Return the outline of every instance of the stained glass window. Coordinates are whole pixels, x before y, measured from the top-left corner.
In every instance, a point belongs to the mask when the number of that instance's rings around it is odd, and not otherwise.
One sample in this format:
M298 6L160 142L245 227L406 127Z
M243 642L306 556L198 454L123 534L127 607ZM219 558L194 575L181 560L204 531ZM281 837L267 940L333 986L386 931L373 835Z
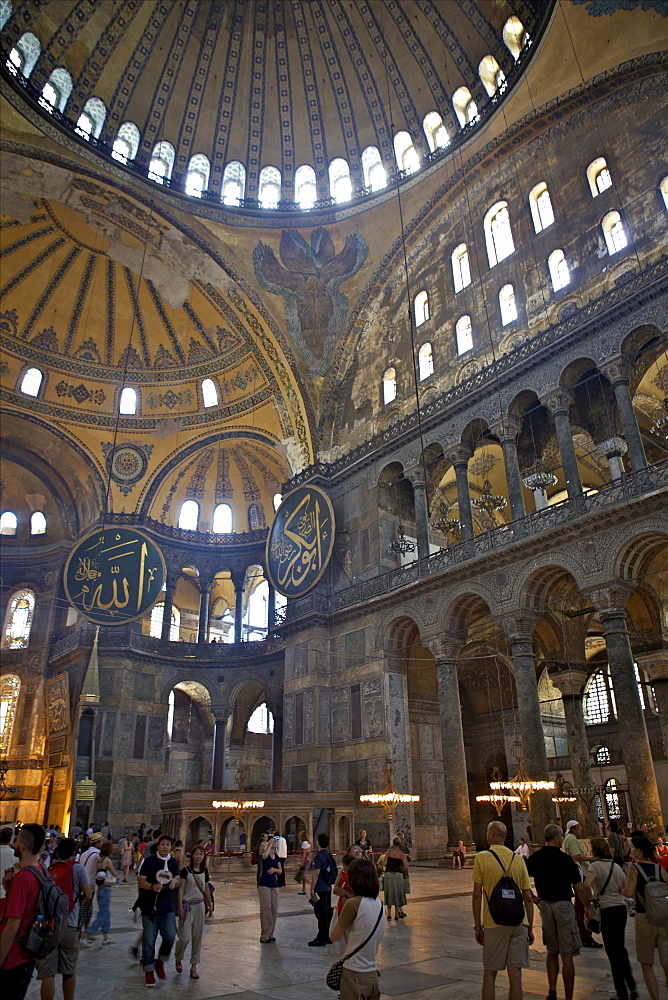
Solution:
M5 675L0 683L0 752L7 753L10 745L15 720L20 688L20 679L14 675Z
M20 649L28 646L35 604L35 596L32 591L24 590L16 593L11 600L8 608L2 642L3 647Z

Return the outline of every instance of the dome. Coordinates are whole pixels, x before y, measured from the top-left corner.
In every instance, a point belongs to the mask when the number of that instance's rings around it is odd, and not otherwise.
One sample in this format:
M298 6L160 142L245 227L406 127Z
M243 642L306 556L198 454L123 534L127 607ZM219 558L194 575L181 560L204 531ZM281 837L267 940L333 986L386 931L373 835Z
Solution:
M416 173L473 131L496 107L520 72L554 5L548 0L395 0L391 3L298 0L257 2L173 2L103 3L84 8L62 2L15 8L6 0L0 6L4 58L17 83L36 99L42 114L48 113L102 153L162 185L236 209L307 210L363 198L400 177Z

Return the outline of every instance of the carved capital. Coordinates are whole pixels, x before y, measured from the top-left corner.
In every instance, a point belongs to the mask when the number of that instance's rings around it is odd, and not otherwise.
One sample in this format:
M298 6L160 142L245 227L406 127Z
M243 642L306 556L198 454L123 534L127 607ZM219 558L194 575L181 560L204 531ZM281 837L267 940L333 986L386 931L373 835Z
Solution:
M535 627L542 620L542 614L524 609L493 616L493 620L503 629L511 643L515 641L532 641Z
M232 713L232 708L227 705L211 705L211 713L216 723L220 722L226 724Z
M651 681L668 680L668 650L662 649L652 651L636 656L636 661L639 667L644 669Z
M468 464L473 455L473 453L470 447L463 443L460 443L452 446L445 450L445 457L454 465Z
M599 371L607 377L613 386L620 383L628 383L633 373L633 367L625 357L618 356L606 360L598 365Z
M213 578L204 578L200 577L195 581L197 586L200 593L210 593L213 586Z
M414 487L425 487L426 485L425 471L423 465L418 465L404 471L404 477L412 483Z
M510 415L506 415L505 417L489 425L489 430L502 442L508 440L515 441L520 431L521 425L520 419Z
M624 613L627 603L633 589L621 581L615 581L586 591L586 595L593 606L599 613L607 612Z
M452 662L456 661L459 652L463 644L463 640L459 637L446 634L434 635L436 636L421 637L421 642L432 654L436 662Z
M558 412L564 412L568 413L570 406L574 403L573 396L566 390L560 387L546 393L541 399L541 402L553 415Z
M549 677L553 684L563 696L581 696L588 678L588 674L586 670L578 669L567 669L549 671Z

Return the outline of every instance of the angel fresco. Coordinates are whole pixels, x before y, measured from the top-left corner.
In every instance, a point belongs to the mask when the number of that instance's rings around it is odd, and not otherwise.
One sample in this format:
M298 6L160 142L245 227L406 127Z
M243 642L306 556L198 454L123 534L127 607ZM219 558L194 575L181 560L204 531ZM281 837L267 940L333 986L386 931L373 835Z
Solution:
M260 241L254 251L253 258L256 277L264 289L283 297L287 329L306 363L311 377L324 374L331 354L347 313L348 301L339 289L342 283L357 273L367 258L368 248L360 233L349 234L340 252L336 254L332 239L323 227L312 231L310 244L297 232L283 230L279 248L280 264L270 247Z

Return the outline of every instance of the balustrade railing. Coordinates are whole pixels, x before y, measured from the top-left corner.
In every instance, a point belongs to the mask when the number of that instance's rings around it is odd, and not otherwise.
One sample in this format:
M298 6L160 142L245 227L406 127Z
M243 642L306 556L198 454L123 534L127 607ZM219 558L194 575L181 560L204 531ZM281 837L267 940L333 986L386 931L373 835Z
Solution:
M163 640L142 633L128 626L101 629L98 641L100 649L119 648L155 654L169 659L180 658L187 659L194 658L201 662L205 661L211 663L241 659L261 659L284 649L284 641L276 636L263 640L256 640L237 643L203 643ZM85 624L54 644L51 653L51 658L61 657L78 648L91 649L94 640L95 626Z

